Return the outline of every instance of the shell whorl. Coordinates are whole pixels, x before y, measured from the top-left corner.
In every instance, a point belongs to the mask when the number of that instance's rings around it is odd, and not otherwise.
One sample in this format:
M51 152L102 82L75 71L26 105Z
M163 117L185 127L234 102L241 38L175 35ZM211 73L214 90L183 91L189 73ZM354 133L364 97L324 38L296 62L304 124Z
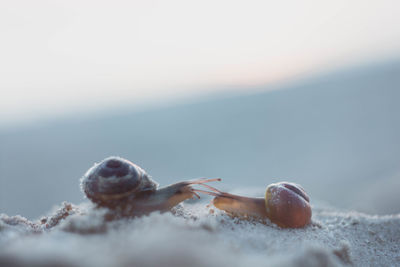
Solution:
M98 203L121 199L130 196L134 196L143 191L153 191L157 189L158 185L143 169L128 160L118 157L109 157L99 163L95 163L94 166L89 169L81 179L81 188L85 195L94 202Z
M265 195L265 206L268 217L271 221L282 227L287 227L294 228L303 227L310 223L312 214L310 203L309 204L310 199L304 189L298 184L287 182L278 182L280 183L271 184L267 187Z

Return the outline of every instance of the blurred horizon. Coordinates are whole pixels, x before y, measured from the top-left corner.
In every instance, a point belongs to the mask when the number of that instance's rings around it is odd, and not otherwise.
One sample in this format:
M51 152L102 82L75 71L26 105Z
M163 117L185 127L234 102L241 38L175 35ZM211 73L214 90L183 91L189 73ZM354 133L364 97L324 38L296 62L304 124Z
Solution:
M43 111L34 111L28 114L21 114L7 118L0 116L0 131L4 132L33 127L41 127L55 122L60 119L64 120L77 119L82 120L107 114L118 114L125 111L132 112L142 112L160 109L177 105L185 105L185 103L194 103L230 97L235 97L252 95L275 90L284 90L288 87L295 86L311 80L320 79L328 76L340 74L347 74L356 71L362 71L367 69L385 67L400 61L400 56L391 56L393 57L356 62L342 66L333 66L296 75L272 82L264 84L251 85L247 86L243 85L202 88L204 90L195 90L187 93L181 92L178 94L166 95L161 98L155 97L144 97L137 99L126 98L108 103L100 101L98 107L91 106L85 107L79 105L60 110L41 112Z

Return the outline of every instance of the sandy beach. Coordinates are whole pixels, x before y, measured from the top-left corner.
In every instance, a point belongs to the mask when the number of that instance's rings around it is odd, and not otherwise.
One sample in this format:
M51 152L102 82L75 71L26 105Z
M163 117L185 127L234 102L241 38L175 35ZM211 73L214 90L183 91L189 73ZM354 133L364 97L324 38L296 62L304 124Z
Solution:
M103 1L85 0L59 1L3 0L0 7L0 267L112 267L117 266L154 267L158 266L235 267L400 266L400 1L389 0L369 1L242 1Z
M104 222L103 217L105 210L98 210L88 203L84 203L77 206L65 202L47 217L37 222L31 222L20 216L11 217L4 214L0 215L0 266L186 266L367 266L398 266L400 262L400 214L387 216L373 216L355 212L342 211L319 204L313 205L312 223L303 229L283 229L271 223L264 224L256 221L247 221L229 217L224 213L203 202L191 202L180 205L171 212L161 214L157 212L138 218Z

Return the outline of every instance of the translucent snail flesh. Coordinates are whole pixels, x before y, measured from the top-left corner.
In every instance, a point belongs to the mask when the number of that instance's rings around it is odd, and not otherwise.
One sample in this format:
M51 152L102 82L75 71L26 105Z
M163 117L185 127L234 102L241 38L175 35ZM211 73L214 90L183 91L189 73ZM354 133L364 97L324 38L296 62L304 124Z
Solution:
M199 190L195 190L201 192L215 196L213 203L216 208L226 211L229 215L240 217L250 217L263 219L267 218L272 222L283 228L298 228L303 227L310 223L312 214L311 207L309 201L309 197L301 186L297 184L288 182L281 182L268 185L264 198L257 198L245 197L227 193L207 185L203 185L214 192Z

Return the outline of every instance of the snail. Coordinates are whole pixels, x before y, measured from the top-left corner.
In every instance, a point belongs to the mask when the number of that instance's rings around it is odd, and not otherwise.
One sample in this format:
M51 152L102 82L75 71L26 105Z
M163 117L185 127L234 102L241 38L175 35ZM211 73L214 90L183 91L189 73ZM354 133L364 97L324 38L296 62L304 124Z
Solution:
M288 182L281 182L277 183L271 184L266 188L265 198L253 198L240 196L224 192L222 192L215 188L205 184L203 185L214 192L199 190L196 191L215 196L212 202L215 207L225 211L232 216L245 218L249 217L261 219L265 219L267 218L272 222L283 228L298 228L303 227L310 223L312 214L311 207L309 203L309 197L301 186L297 184Z
M196 191L191 185L208 183L207 182L219 181L222 180L218 178L212 179L206 179L202 178L194 180L180 182L160 188L159 186L142 168L127 160L119 157L109 157L91 167L81 179L81 189L90 200L101 207L106 207L119 212L123 216L135 216L149 213L157 210L161 212L167 211L186 199L196 197L200 198Z

